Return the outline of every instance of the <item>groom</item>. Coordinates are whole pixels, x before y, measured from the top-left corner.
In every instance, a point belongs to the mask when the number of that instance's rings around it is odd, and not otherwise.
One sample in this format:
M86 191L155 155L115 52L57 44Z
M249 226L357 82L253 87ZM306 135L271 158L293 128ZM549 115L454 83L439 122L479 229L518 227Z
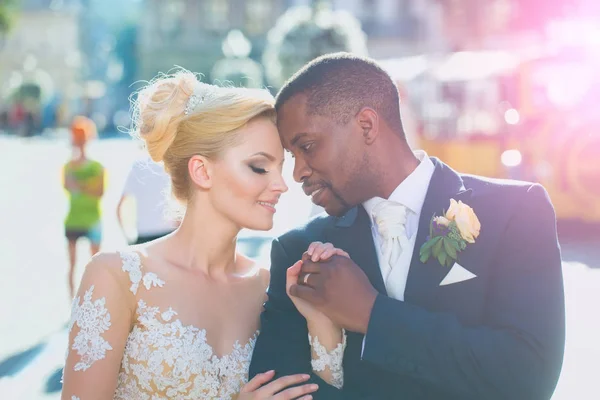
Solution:
M340 391L313 375L312 379L320 385L314 399L398 399L417 400L550 399L560 374L565 340L563 284L554 210L544 188L538 184L492 179L460 174L438 160L408 147L402 127L397 89L390 77L373 61L346 54L334 54L315 59L290 79L277 95L278 126L284 147L295 156L294 177L315 202L329 213L274 240L272 247L271 283L249 375L273 369L280 375L311 371L311 357L306 323L286 293L286 269L300 259L312 241L328 242L349 253L351 259L338 256L321 263L304 262L298 283L290 288L291 294L312 304L349 333L344 356L344 386Z

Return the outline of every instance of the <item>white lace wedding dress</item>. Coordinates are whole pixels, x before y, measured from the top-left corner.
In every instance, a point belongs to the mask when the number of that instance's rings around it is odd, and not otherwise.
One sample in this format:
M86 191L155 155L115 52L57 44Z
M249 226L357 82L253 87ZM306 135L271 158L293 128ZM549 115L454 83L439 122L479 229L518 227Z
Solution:
M121 321L130 322L125 318L118 318L125 306L115 293L120 288L105 277L85 279L82 285L89 284L82 298L77 297L73 300L71 321L69 325L70 337L65 374L65 386L63 390L63 399L78 400L97 398L95 385L107 382L115 387L114 400L164 400L219 399L228 400L234 398L248 379L248 371L258 331L250 339L235 342L228 354L217 356L207 341L207 331L199 327L183 324L178 318L177 311L170 307L164 308L148 305L144 298L151 290L159 290L169 284L152 272L144 272L139 254L135 252L121 252L122 271L129 275L129 290L137 300L137 306L127 334L120 338L113 326ZM330 364L336 364L339 377L344 348L338 348L337 355L330 359L323 348L314 348ZM103 380L111 371L118 376L116 382ZM92 374L97 376L83 377L76 374ZM91 272L92 277L103 274ZM317 369L321 370L327 365L319 365ZM68 385L70 379L77 382Z

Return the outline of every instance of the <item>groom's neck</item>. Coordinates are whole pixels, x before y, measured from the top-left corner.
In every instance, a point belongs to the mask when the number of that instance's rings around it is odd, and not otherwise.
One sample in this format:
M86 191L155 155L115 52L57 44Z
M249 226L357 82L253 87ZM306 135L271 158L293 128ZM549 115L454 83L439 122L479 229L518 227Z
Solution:
M377 196L386 199L390 197L393 192L419 165L419 161L405 140L397 139L378 148L377 165L377 170L374 175L380 177L378 180Z

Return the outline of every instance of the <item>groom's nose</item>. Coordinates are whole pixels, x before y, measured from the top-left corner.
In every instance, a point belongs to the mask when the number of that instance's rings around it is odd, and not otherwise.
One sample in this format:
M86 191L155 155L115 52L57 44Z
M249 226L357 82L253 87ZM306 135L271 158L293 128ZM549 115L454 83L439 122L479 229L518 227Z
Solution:
M308 165L304 160L302 156L296 156L294 159L294 164L293 177L296 182L301 183L309 177L312 173L312 171Z

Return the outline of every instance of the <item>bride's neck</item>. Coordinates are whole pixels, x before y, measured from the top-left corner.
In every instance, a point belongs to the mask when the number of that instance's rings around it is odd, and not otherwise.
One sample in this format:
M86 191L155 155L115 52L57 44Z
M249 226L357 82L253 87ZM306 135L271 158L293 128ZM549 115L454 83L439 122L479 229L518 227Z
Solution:
M172 237L173 255L183 267L202 271L211 276L217 277L235 273L236 249L236 241L240 228L222 215L218 213L211 207L201 207L190 205L187 210L180 226Z

